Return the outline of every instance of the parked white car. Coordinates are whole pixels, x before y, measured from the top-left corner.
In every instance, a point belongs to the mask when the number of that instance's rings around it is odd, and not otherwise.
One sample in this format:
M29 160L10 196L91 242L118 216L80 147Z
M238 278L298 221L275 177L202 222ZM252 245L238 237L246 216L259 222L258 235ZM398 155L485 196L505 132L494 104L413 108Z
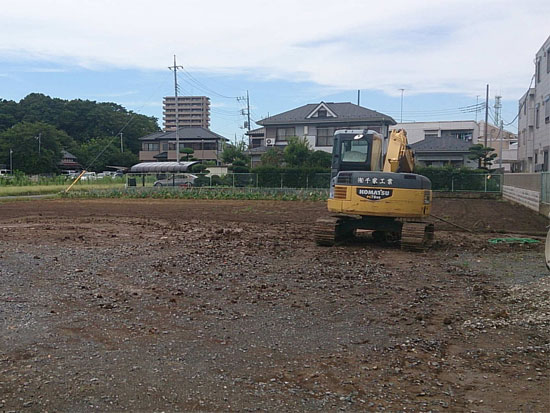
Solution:
M95 180L97 179L97 176L95 172L87 172L83 174L81 178L82 181Z

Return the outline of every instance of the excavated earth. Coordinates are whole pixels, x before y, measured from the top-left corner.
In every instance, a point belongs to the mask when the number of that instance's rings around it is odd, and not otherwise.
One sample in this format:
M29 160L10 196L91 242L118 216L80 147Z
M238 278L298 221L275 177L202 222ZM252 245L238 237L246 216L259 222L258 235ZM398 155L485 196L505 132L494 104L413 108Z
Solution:
M303 411L550 412L550 276L544 264L545 219L521 207L495 200L435 199L433 210L437 241L427 253L402 252L397 246L373 243L367 235L345 245L329 248L316 246L311 237L316 218L326 215L324 203L250 201L112 200L50 200L0 203L0 412ZM527 237L541 241L537 244L491 244L489 238Z

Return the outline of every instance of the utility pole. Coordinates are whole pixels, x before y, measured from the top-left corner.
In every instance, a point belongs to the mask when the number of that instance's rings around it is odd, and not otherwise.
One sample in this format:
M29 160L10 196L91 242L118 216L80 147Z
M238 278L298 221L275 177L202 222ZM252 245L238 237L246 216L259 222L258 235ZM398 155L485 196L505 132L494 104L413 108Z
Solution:
M489 92L489 84L487 84L486 88L486 92L485 111L485 118L484 137L484 146L487 147L487 143L488 125L488 112Z
M123 133L121 132L119 133L120 137L120 145L121 153L123 153Z
M237 97L238 102L239 101L246 101L246 114L244 109L241 110L241 114L244 116L245 114L247 117L247 121L245 125L245 129L247 129L249 133L250 131L250 110L249 97L249 93L247 89L246 96L247 97Z
M358 89L357 94L357 105L360 106L360 89Z
M500 115L502 106L501 101L502 96L495 96L495 102L494 106L495 112L495 126L499 126L500 122Z
M249 93L247 89L246 102L247 100L247 121L248 131L249 133L251 129L250 128L250 110L249 97Z
M400 123L403 123L403 98L404 90L406 90L402 88L398 90L402 91L401 92L401 110L400 119Z
M502 97L497 95L496 97L495 95L495 102L494 106L495 112L495 126L499 127L499 126L501 122L501 107L502 109L501 99ZM500 144L501 145L502 145L502 141L501 130L499 130ZM492 136L491 138L491 142L490 146L493 147L492 140ZM501 149L499 153L502 153Z
M35 138L35 140L38 140L38 151L40 157L41 151L41 131Z
M10 147L9 153L10 157L10 172L13 176L13 151Z
M501 118L500 123L500 128L499 132L500 138L499 159L499 168L502 168L502 160L503 142L503 121Z
M176 63L176 55L174 55L174 65L168 68L174 71L174 78L175 100L175 120L176 126L175 124L176 140L176 159L177 163L180 163L180 159L179 136L179 130L178 132L179 127L178 98L178 90L177 73L177 69L183 69L183 66L178 66Z

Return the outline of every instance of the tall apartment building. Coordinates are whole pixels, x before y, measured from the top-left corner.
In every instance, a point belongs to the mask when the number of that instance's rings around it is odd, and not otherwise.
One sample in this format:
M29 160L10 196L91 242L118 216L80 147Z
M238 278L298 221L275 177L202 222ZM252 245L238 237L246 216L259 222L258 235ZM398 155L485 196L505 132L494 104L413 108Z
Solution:
M534 87L530 88L519 100L518 132L518 159L521 163L521 171L527 172L550 171L549 157L550 145L550 36L535 55L535 64Z
M179 128L190 127L201 127L207 129L210 127L210 101L209 97L203 96L178 96L178 124ZM167 132L175 131L176 127L176 101L174 96L169 96L163 98L163 116L164 130Z

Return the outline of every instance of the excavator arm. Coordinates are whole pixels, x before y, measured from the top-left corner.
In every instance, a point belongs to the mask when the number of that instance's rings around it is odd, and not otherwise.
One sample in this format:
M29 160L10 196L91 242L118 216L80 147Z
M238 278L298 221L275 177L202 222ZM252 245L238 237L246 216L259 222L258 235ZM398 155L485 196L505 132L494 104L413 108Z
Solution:
M414 155L412 150L407 147L407 135L404 129L390 131L391 132L384 161L383 172L413 172L414 168Z

